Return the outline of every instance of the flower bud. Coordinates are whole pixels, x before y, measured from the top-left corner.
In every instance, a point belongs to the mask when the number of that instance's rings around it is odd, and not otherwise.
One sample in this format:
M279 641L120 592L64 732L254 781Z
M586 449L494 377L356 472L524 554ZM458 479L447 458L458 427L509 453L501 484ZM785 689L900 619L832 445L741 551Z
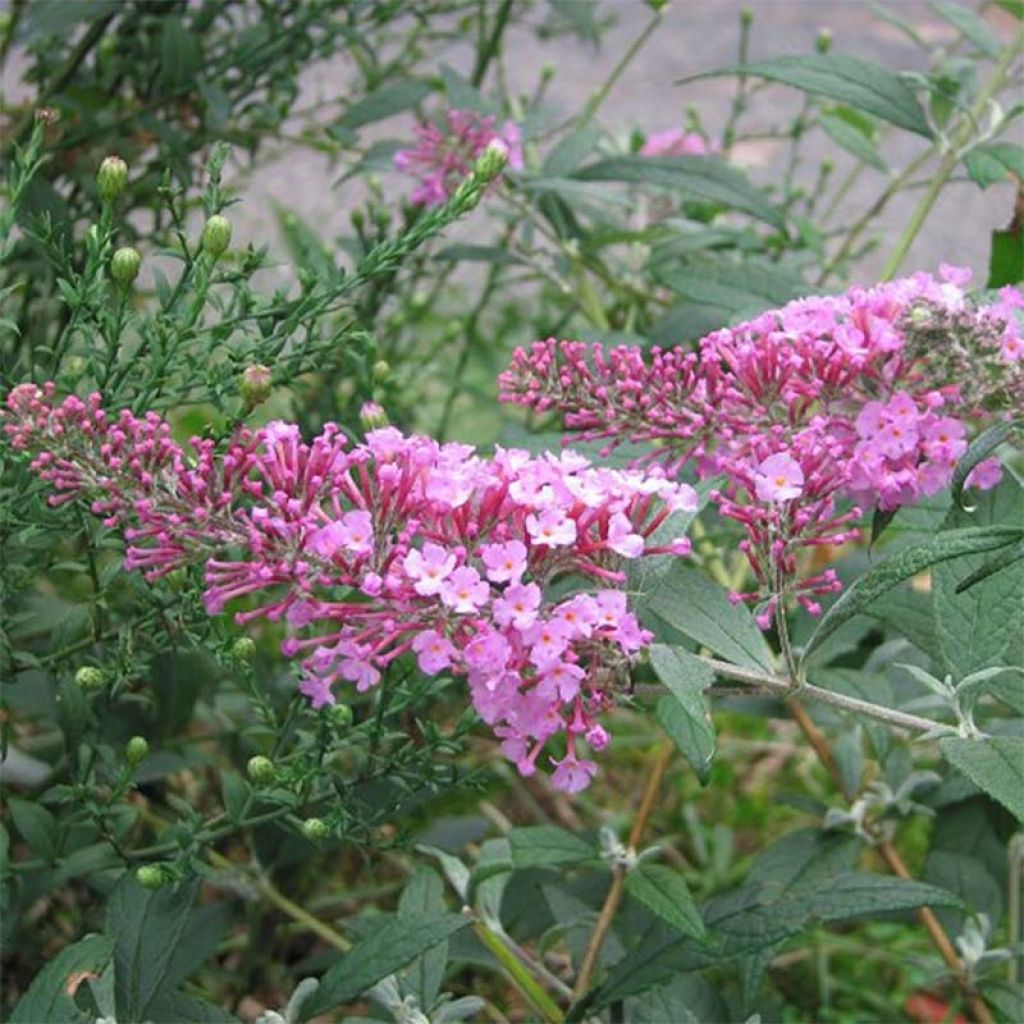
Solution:
M136 872L136 878L140 885L151 890L157 890L163 887L167 879L164 869L160 865L150 864L138 868Z
M269 368L261 364L253 364L244 369L239 386L239 393L248 406L254 407L267 400L272 390L272 376Z
M307 819L303 822L301 827L303 835L311 841L316 842L321 840L327 837L330 831L326 823L320 818L313 817Z
M145 738L138 735L136 735L130 738L124 749L124 757L128 764L133 768L138 766L148 756L149 750L149 745Z
M389 363L384 360L377 360L372 367L372 375L374 382L381 383L387 380L391 374L391 368Z
M360 422L365 432L382 428L388 426L390 422L386 412L382 406L376 402L371 401L363 404L360 410Z
M115 282L125 287L129 286L138 275L141 263L141 257L137 250L131 247L123 247L116 250L111 260L110 270L111 276Z
M250 637L244 636L237 639L232 646L231 652L234 657L242 661L251 662L255 656L256 652L256 642Z
M473 167L474 175L484 180L489 181L496 177L502 170L508 161L509 151L507 144L498 138L494 138L487 145L477 159Z
M666 8L668 4L668 0L646 0L648 7L657 14Z
M127 180L128 168L124 160L117 156L113 155L107 157L103 160L97 173L97 188L103 204L111 204L123 191Z
M75 679L76 684L86 693L91 693L99 691L104 687L106 680L104 672L99 668L92 666L83 666L76 672Z
M753 24L754 18L754 11L749 7L743 7L740 11L740 20L742 28L748 28Z
M816 51L821 54L825 54L831 49L832 41L832 33L827 29L823 29L819 33L816 39L815 44Z
M347 704L341 703L336 703L329 706L326 710L327 715L331 723L336 729L340 731L348 729L353 724L354 716L352 710Z
M260 754L249 759L247 766L247 774L254 783L261 786L270 785L276 780L276 770L270 759Z
M213 215L207 221L202 232L202 246L204 251L216 259L226 251L231 241L232 228L231 223L227 218L221 215Z

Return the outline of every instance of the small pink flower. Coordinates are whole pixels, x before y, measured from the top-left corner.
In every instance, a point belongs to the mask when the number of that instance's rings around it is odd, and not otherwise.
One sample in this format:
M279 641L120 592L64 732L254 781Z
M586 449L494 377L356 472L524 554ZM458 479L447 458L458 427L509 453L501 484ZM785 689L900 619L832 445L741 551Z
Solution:
M597 765L592 761L578 759L575 754L570 753L561 761L553 761L557 766L552 775L552 783L556 788L571 794L577 793L587 788L590 784L597 771Z
M448 639L436 631L424 631L416 636L412 644L412 649L418 656L417 660L420 668L425 674L433 675L451 666L456 649Z
M554 619L547 622L535 624L528 632L526 638L530 646L530 661L541 670L559 659L570 643L571 635L568 626L562 621Z
M525 522L526 530L534 544L552 547L573 545L577 538L576 522L557 509L547 509L538 516L534 514L527 516Z
M537 694L548 699L556 697L564 703L572 700L579 694L581 681L586 678L586 672L576 664L563 661L558 661L546 666L537 687Z
M1002 466L998 457L990 457L977 464L970 472L965 480L964 486L968 488L975 488L981 490L989 490L996 486L1002 479Z
M700 134L677 128L655 133L648 136L640 152L641 156L667 156L706 155L714 151Z
M799 463L792 457L784 453L776 453L761 462L754 476L755 490L758 500L775 503L793 500L802 494L805 481L804 473Z
M1024 357L1024 339L1013 333L1006 333L1003 338L1000 347L1000 357L1003 362L1011 364L1015 363Z
M511 625L520 630L526 630L536 622L541 600L541 591L536 583L520 584L516 583L508 586L501 597L496 599L493 604L493 616L498 625L505 627Z
M454 571L442 585L440 595L442 603L453 610L457 614L471 614L489 601L490 589L487 583L482 580L477 570L467 566L462 566Z
M403 568L410 579L414 580L414 590L422 596L433 596L439 594L444 582L455 568L456 557L439 545L429 542L424 544L422 551L415 549L410 550L403 560Z
M644 538L634 531L629 517L620 512L612 515L609 524L607 547L626 558L635 558L642 554L644 549Z
M521 541L513 540L502 544L497 543L485 545L481 548L480 554L486 568L486 576L495 583L518 581L526 570L527 560L527 548Z

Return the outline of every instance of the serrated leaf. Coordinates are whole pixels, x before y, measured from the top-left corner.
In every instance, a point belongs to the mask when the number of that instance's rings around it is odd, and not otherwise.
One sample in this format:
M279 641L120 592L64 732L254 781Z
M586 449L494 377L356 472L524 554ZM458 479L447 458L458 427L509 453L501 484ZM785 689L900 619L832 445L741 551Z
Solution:
M786 228L785 214L740 172L723 161L707 157L644 157L636 155L627 155L607 159L581 168L572 175L572 179L588 182L621 182L669 189L697 199L718 204L745 213L781 229Z
M110 961L112 953L112 944L107 937L100 935L89 935L66 948L48 963L36 976L8 1018L9 1024L67 1024L80 1021L82 1017L67 990L69 979L81 972L101 973Z
M107 906L105 932L114 942L115 998L118 1021L130 1022L143 1020L150 1005L167 981L178 944L187 926L197 887L196 883L164 888L154 891L142 887L131 873L125 875L114 890Z
M656 718L694 768L703 784L709 780L711 763L716 749L715 731L708 702L702 693L714 682L714 673L705 661L681 649L658 644L649 648L652 667L672 696L659 699L656 710Z
M945 737L938 742L943 756L976 785L1011 811L1019 821L1024 822L1024 737L1012 736L1001 736L982 739L969 739L958 737Z
M642 862L626 876L625 888L628 893L684 935L701 939L707 934L699 911L681 874L663 865Z
M846 54L831 52L827 54L787 56L720 69L686 79L690 81L706 77L726 75L741 75L765 79L794 87L813 95L827 96L915 133L930 138L932 133L915 94L899 75L876 63Z
M902 581L936 564L965 555L993 551L1007 546L1024 537L1024 530L1011 527L983 527L944 531L925 542L907 548L873 568L855 581L825 614L804 650L805 658L842 624L868 608L872 602Z
M677 558L673 565L653 583L651 593L642 596L640 604L679 632L712 650L718 655L739 665L759 670L772 671L772 655L764 637L747 608L730 602L726 591L698 570L687 567Z
M470 924L469 918L458 914L403 914L387 923L368 938L358 944L324 975L318 989L303 1003L300 1011L302 1021L327 1012L359 996L377 982L399 970Z
M542 825L514 828L508 834L512 863L517 868L521 868L583 863L597 859L598 853L596 848L568 830L553 826Z

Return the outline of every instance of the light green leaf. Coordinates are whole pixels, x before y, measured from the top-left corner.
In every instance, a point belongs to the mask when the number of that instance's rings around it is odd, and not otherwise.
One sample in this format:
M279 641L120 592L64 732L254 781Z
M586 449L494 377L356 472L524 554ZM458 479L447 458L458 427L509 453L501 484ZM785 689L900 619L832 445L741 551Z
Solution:
M710 774L710 766L716 749L715 732L708 702L702 693L714 682L714 673L704 660L682 649L658 644L650 648L651 664L659 678L672 695L659 699L655 717L695 769L702 783L706 784Z
M383 978L399 970L470 924L469 918L459 914L410 914L401 915L390 921L357 945L325 974L318 989L301 1005L302 1020L325 1013L357 997Z
M508 834L512 863L517 868L574 864L595 860L598 856L596 848L575 834L559 827L544 825L514 828Z
M922 543L906 548L893 557L877 565L855 581L825 614L804 650L805 658L842 624L857 614L866 611L874 601L899 583L936 564L965 555L990 551L1005 547L1024 537L1024 528L993 526L945 531Z
M681 874L663 865L642 862L626 876L625 888L628 893L684 935L702 939L707 933L699 911Z
M786 223L784 212L774 204L737 169L716 158L687 156L679 157L646 157L627 155L607 159L581 168L571 177L586 182L619 182L665 188L699 200L715 203L748 214L784 230Z
M412 108L433 91L431 86L426 82L414 79L406 79L395 84L383 86L371 92L350 107L338 121L338 125L344 129L355 130L368 124L381 121Z
M946 0L932 0L931 6L941 17L952 25L970 42L987 56L996 59L1001 53L1002 45L998 36L984 20L963 4L950 2Z
M437 873L427 865L418 865L402 893L398 907L398 919L408 916L440 916L445 912L444 885ZM448 956L448 941L443 941L411 962L405 973L406 981L422 1007L432 1007L438 998Z
M1007 807L1020 821L1024 822L1024 737L1012 736L1001 736L982 739L969 739L958 737L946 737L940 740L940 748L945 758L983 791Z
M969 151L962 161L970 177L982 190L1005 179L1009 174L1024 179L1024 147L1008 142L994 142L977 146Z
M819 123L823 129L836 144L859 160L883 173L888 173L888 166L878 151L871 124L864 116L854 111L847 111L840 108L833 111L822 113L819 118Z
M915 94L901 77L879 64L845 54L831 52L827 54L787 56L720 69L685 80L728 74L762 78L797 88L810 94L826 96L876 116L897 126L927 137L932 134Z
M686 567L679 559L653 583L651 592L640 599L640 606L652 612L676 630L724 658L739 665L759 670L772 671L772 656L763 635L745 606L731 603L725 590L698 570Z

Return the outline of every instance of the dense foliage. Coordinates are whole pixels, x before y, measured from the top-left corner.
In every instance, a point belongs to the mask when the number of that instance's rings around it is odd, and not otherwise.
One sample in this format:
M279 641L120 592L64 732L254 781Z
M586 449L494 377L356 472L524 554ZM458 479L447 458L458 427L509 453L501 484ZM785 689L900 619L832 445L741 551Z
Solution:
M602 118L604 101L665 20L661 2L623 53L600 48L616 5L519 0L106 2L16 4L0 25L0 48L22 65L26 102L4 108L6 202L0 213L0 599L3 1004L11 1021L530 1021L1021 1020L1024 775L1024 496L1020 436L1024 386L1019 89L1024 10L1019 1L933 5L949 41L935 50L899 12L875 11L921 49L918 68L903 73L839 51L823 33L814 53L753 60L754 14L741 12L738 64L706 72L736 80L726 123L703 124L697 110L649 135ZM350 205L347 235L330 239L287 208L275 211L291 272L248 227L245 188L262 164L307 148L327 158ZM956 251L918 273L904 264L946 186L961 177L1017 196L1014 222L993 234L987 274L972 274ZM507 70L528 39L592 46L608 73L578 112L557 112L558 71L544 65L530 95L510 91ZM882 211L908 211L877 284L861 274ZM736 154L768 135L782 147L780 166L752 179ZM800 92L798 112L782 127L745 126L783 88ZM305 76L326 65L346 80L336 96L309 104ZM861 208L854 184L875 174L878 188Z

